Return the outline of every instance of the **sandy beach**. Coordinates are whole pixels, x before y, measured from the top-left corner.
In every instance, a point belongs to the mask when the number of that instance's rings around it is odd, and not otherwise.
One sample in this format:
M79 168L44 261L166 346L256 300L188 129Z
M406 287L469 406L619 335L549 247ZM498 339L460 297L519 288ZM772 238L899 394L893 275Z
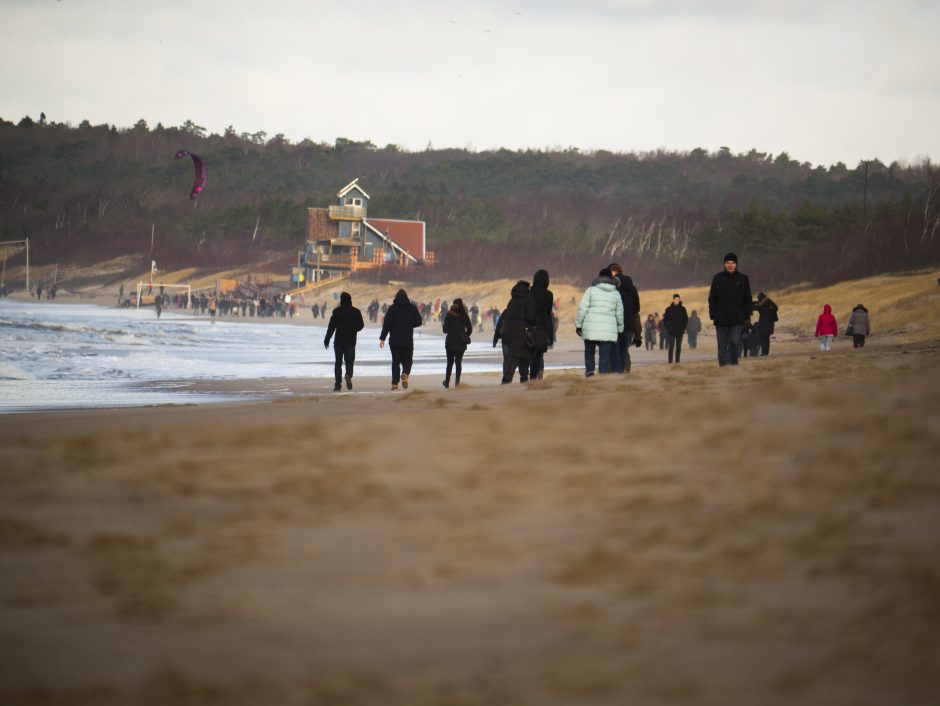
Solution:
M4 415L0 429L3 457L0 502L0 700L5 704L827 704L934 703L940 689L935 663L940 655L940 484L935 473L940 452L938 342L934 339L906 345L875 339L861 352L843 346L825 356L806 344L722 370L709 358L676 366L640 365L628 376L585 379L579 371L553 372L539 384L499 386L493 376L470 377L460 390L443 390L437 378L415 379L409 391L334 395L299 379L286 399L262 403Z

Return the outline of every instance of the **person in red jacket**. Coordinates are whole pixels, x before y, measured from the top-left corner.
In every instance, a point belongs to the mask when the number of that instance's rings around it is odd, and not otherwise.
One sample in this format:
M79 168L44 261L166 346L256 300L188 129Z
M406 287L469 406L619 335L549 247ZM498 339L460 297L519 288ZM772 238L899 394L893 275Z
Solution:
M832 314L830 305L824 305L823 313L818 317L815 334L816 338L820 338L820 349L823 351L830 351L832 339L838 334L838 327L836 319Z

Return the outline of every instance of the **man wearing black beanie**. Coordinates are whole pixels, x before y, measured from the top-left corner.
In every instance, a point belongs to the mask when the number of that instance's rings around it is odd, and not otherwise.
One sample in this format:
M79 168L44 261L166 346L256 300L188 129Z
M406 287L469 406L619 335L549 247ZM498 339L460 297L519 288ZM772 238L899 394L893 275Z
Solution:
M734 252L724 255L724 270L714 276L709 293L709 316L715 326L718 345L718 361L720 366L737 365L741 340L742 328L750 319L752 311L752 300L750 286L748 277L737 270L737 256Z

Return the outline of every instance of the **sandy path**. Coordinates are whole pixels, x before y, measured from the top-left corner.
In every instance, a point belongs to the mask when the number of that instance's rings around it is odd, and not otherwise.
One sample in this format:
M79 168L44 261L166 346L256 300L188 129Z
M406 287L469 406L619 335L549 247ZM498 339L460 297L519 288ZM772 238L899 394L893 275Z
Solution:
M274 403L4 416L0 428L3 458L0 485L0 702L7 704L788 704L929 704L940 694L940 476L938 344L931 341L902 350L875 343L864 350L782 355L720 370L712 361L639 367L630 377L586 380L577 372L555 373L539 385L502 387L474 377L465 389L444 392L437 380L400 394L304 394Z

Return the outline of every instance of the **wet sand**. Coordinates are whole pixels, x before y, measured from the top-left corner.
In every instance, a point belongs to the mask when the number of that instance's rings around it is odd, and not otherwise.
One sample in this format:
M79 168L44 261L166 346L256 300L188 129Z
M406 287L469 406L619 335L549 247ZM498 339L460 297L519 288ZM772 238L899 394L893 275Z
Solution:
M439 378L416 378L408 391L388 394L384 378L341 395L305 379L284 383L290 394L274 402L10 415L0 418L0 704L405 704L933 704L940 694L940 481L939 340L898 347L886 340L821 354L808 342L782 343L776 355L719 370L709 340L680 366L640 364L630 376L584 379L581 371L552 372L538 384L499 386L497 376L470 376L459 390L442 390Z

